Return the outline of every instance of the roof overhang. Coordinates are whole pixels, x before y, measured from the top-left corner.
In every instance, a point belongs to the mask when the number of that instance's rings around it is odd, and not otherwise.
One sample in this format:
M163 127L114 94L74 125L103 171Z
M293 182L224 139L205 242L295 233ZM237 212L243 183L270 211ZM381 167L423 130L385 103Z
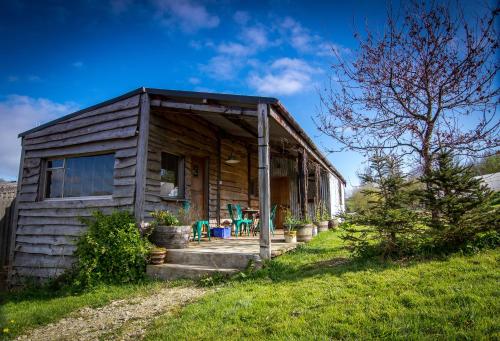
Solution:
M278 99L270 97L250 96L228 94L186 91L155 89L157 88L146 88L142 87L106 101L61 117L57 119L21 133L20 132L19 137L23 137L27 135L79 115L142 93L146 93L153 96L160 96L174 102L182 103L182 101L191 100L201 101L200 107L210 101L215 101L223 107L228 108L234 107L239 109L242 118L246 112L250 113L256 110L257 104L268 104L271 109L271 114L277 123L296 139L303 143L303 147L317 159L322 164L332 172L345 184L345 180L338 170L327 159L284 106ZM226 116L230 114L226 108L224 111L219 113ZM197 110L192 105L190 110ZM213 114L217 114L217 110L213 110Z

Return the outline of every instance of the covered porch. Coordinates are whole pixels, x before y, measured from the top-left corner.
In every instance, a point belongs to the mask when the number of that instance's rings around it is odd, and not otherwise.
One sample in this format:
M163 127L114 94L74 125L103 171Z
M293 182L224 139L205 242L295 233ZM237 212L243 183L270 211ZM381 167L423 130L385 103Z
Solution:
M173 280L179 278L197 278L210 275L215 273L232 274L243 270L250 265L260 266L261 261L260 236L245 236L236 238L234 236L228 239L213 239L210 241L204 239L201 243L191 241L188 248L168 250L167 254L166 263L161 265L148 265L147 273L151 278L166 280ZM279 256L296 248L301 243L285 243L282 230L271 236L271 258Z
M252 247L258 246L260 259L268 259L272 256L276 239L271 238L270 227L271 208L276 204L275 228L282 229L285 211L289 210L295 218L312 217L317 206L323 205L331 215L336 213L332 195L340 198L342 193L341 176L320 152L278 100L270 98L214 94L194 93L148 89L148 96L142 106L139 147L145 151L143 196L136 201L136 213L138 221L151 220L150 213L158 209L168 209L173 211L188 204L201 220L209 220L211 227L219 226L226 220L230 220L227 204L234 204L259 210L261 224L258 239L251 237ZM237 248L237 243L229 240L211 242L215 245L226 244L228 249Z

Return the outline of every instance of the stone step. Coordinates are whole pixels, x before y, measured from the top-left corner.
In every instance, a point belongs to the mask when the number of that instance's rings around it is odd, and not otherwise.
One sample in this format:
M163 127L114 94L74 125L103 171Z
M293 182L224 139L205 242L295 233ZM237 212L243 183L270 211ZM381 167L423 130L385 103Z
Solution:
M204 252L191 249L172 249L167 251L166 263L190 265L198 265L216 268L228 268L245 269L251 261L257 262L259 259L258 255L247 253L239 253L217 252L210 251Z
M207 266L197 265L175 264L170 264L167 263L159 265L148 265L146 271L148 276L154 279L163 280L173 280L182 278L195 279L200 278L204 276L211 275L218 273L227 274L232 274L236 273L240 271L240 269L232 268L218 268Z

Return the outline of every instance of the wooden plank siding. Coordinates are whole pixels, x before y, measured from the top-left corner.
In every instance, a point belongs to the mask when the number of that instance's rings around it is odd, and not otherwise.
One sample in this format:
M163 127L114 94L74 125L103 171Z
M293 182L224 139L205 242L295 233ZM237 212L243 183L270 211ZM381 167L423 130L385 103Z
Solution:
M125 99L62 121L24 136L23 146L25 155L20 172L20 192L18 198L18 215L14 253L12 279L14 283L21 277L32 277L39 280L58 275L68 268L74 260L73 256L75 239L85 231L85 227L77 218L89 216L96 208L108 214L117 208L133 211L134 202L137 147L137 136L140 94ZM115 152L113 195L109 198L42 200L43 162L44 158L86 155L105 152Z

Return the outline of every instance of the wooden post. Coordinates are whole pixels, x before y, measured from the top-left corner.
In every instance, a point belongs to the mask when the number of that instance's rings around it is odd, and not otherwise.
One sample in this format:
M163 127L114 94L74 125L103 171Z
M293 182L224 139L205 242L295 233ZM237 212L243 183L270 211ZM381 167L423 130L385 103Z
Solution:
M13 214L11 218L11 227L9 245L9 251L7 267L8 271L7 278L7 284L10 286L12 283L13 269L13 265L14 261L17 232L17 228L19 215L19 208L18 206L20 193L21 191L23 179L23 172L25 155L24 138L22 136L21 142L22 148L20 160L20 164L18 173L16 197L14 199L13 206L14 204ZM42 176L41 174L39 180Z
M221 226L221 184L222 180L221 175L221 166L222 168L221 161L222 163L221 154L221 138L218 134L217 139L217 185L216 190L217 222L217 226Z
M270 176L269 141L269 110L268 105L259 103L258 106L258 148L259 182L259 194L260 216L260 223L261 227L260 236L260 256L262 260L271 259L271 253L270 220Z
M250 207L251 207L251 149L250 145L248 145L246 146L247 158L247 206Z
M148 148L150 116L150 102L148 93L143 88L143 93L141 94L140 105L139 132L137 149L136 172L135 206L135 218L138 223L142 223L144 220L144 206L146 186L146 180L148 157Z
M299 196L300 194L299 202L300 200L302 218L306 217L308 213L308 200L307 196L308 192L308 178L307 153L305 149L302 149L298 159L299 163Z
M315 164L315 196L314 200L315 204L315 210L316 208L317 210L321 200L320 185L320 176L321 178L320 171L320 165L316 163Z

